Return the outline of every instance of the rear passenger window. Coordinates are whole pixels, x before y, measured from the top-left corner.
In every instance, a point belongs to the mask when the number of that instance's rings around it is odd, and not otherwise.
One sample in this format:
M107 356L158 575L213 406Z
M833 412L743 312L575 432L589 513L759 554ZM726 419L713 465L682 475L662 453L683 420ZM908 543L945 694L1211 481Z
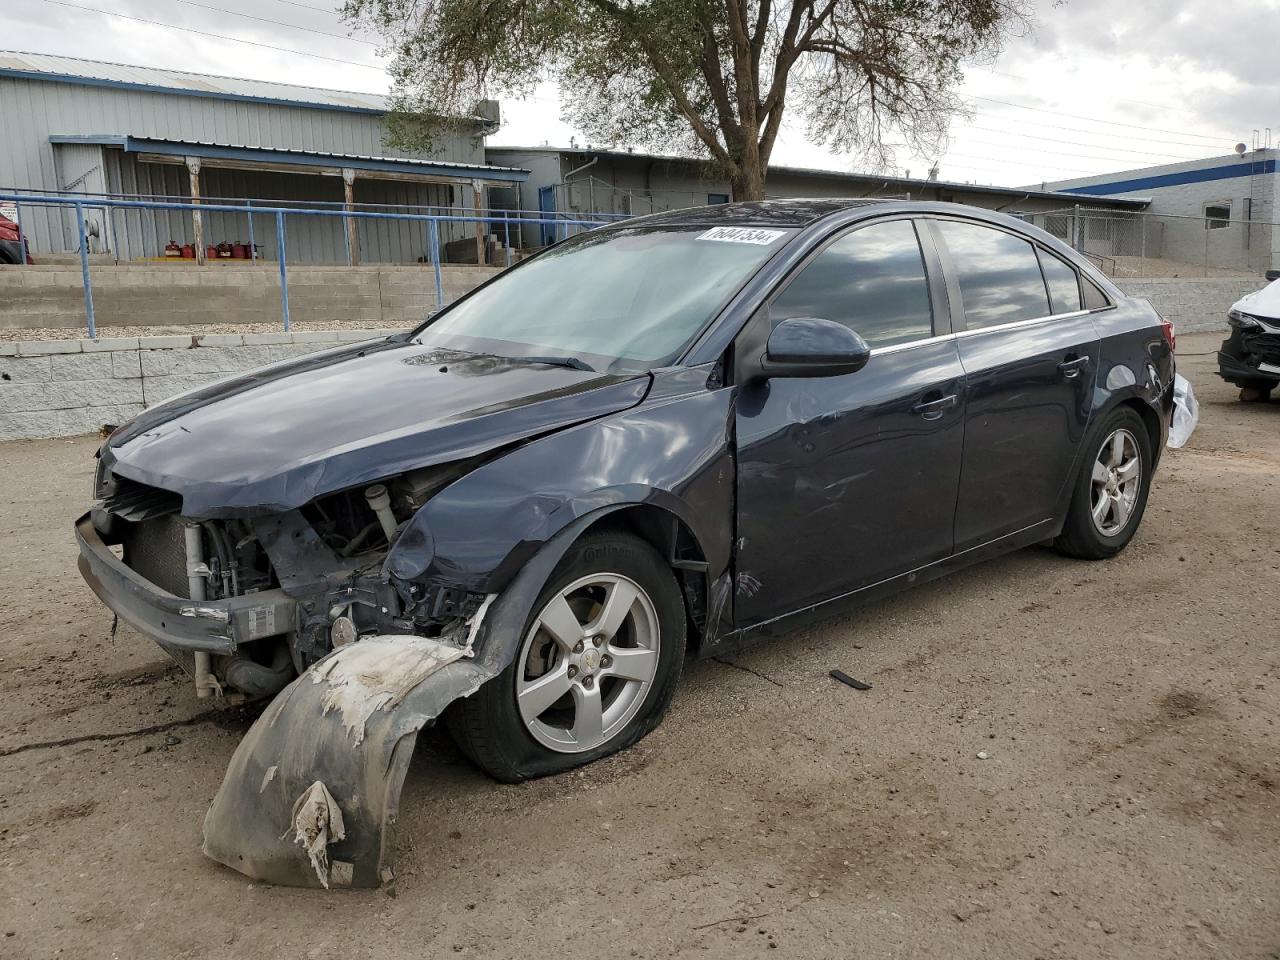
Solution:
M858 332L872 348L932 337L932 319L928 285L923 258L913 224L907 220L895 220L854 230L829 245L800 272L771 304L770 313L773 322L792 317L817 317L839 322Z
M938 224L954 265L963 300L965 327L970 330L1047 316L1051 314L1045 284L1032 243L1008 233L979 225L942 219Z
M1053 314L1061 314L1081 310L1081 297L1078 276L1075 269L1056 256L1043 250L1038 250L1049 295Z
M1099 287L1086 277L1083 280L1085 309L1092 310L1105 308L1111 306L1110 300L1107 296Z

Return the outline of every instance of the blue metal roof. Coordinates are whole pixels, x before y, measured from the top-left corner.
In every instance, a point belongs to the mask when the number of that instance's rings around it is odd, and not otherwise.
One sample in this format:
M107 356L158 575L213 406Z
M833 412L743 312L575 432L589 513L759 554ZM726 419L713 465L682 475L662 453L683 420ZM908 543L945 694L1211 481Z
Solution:
M530 172L522 168L408 158L393 158L307 151L138 137L127 135L54 135L49 138L52 143L96 144L120 148L127 153L163 155L178 158L191 156L203 159L310 167L341 168L406 175L431 176L452 179L509 182L525 182Z

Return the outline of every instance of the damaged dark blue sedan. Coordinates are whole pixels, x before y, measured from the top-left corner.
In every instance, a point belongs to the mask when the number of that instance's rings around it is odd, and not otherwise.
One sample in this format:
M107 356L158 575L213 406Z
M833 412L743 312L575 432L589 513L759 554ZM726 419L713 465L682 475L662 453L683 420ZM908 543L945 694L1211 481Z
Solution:
M311 355L208 386L151 409L112 435L99 452L94 509L77 523L83 575L104 602L188 669L201 696L274 699L238 748L205 823L205 853L249 875L279 883L372 886L387 878L383 848L418 729L440 717L474 763L504 782L559 772L624 748L655 727L669 704L687 653L708 656L1020 547L1050 541L1069 556L1102 559L1122 550L1138 528L1169 425L1174 374L1173 330L1146 302L1129 298L1062 242L1018 219L951 204L813 200L736 204L655 214L560 242L472 292L409 333Z

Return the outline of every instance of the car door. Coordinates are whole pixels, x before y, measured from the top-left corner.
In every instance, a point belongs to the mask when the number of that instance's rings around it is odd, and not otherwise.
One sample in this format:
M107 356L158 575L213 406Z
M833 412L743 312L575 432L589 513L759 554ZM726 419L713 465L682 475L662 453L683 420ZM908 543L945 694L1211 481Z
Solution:
M959 354L968 385L963 460L955 518L955 548L957 552L1052 519L1060 512L1060 498L1073 473L1078 450L1090 418L1099 357L1099 339L1089 314L1083 310L1078 272L1064 260L1013 231L962 219L937 218L931 222L948 276Z
M821 378L777 378L740 385L736 411L737 469L737 527L735 621L746 627L949 556L962 452L964 378L955 343L949 336L948 298L929 236L922 245L914 221L901 217L857 226L831 239L803 263L752 321L770 327L788 317L818 317L844 323L859 333L873 349L869 362L855 374ZM749 323L742 340L754 334Z

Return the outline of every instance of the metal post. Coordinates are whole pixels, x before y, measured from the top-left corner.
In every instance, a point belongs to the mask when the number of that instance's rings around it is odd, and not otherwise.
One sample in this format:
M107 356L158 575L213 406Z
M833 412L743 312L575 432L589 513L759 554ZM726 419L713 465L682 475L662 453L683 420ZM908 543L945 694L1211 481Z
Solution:
M287 282L285 224L283 211L277 210L276 215L276 228L283 323L284 332L290 332L290 313Z
M357 220L353 217L344 217L343 221L344 227L344 237L347 249L347 263L350 267L359 262L359 236ZM353 168L343 168L342 175L344 190L344 209L349 212L354 211L354 183L356 172Z
M189 174L190 193L193 206L193 228L196 259L198 265L204 265L206 261L202 215L198 209L200 201L200 184L199 180L200 164L200 159L195 157L186 157L186 164Z
M92 295L88 253L86 224L83 205L79 202L75 202L75 210L78 230L82 278L88 333L90 339L97 339L96 323Z
M507 213L504 211L503 217L504 237L505 259L505 265L509 268L512 262L512 256L510 242L509 221Z
M246 206L250 209L247 215L248 227L248 239L252 263L256 263L256 247L254 234L253 215L251 208L252 199L246 199Z
M477 261L477 266L485 266L485 221L481 219L481 208L484 202L483 197L484 186L481 181L475 180L472 183L474 212L477 219L475 225L475 237Z
M120 252L114 214L114 207L103 207L103 211L106 217L110 233L114 263L120 263Z
M444 307L444 295L440 254L438 221L432 218L429 222L429 254L434 270L436 297L436 311Z
M1078 251L1083 251L1083 245L1080 234L1080 205L1076 204L1073 209L1073 217L1072 236L1073 238L1072 247Z
M14 201L14 209L15 223L17 228L18 240L22 263L25 264L27 245L25 241L25 235L22 224L21 209L20 202Z
M1150 215L1141 212L1138 216L1141 227L1140 252L1140 276L1145 276L1146 262L1146 224Z

